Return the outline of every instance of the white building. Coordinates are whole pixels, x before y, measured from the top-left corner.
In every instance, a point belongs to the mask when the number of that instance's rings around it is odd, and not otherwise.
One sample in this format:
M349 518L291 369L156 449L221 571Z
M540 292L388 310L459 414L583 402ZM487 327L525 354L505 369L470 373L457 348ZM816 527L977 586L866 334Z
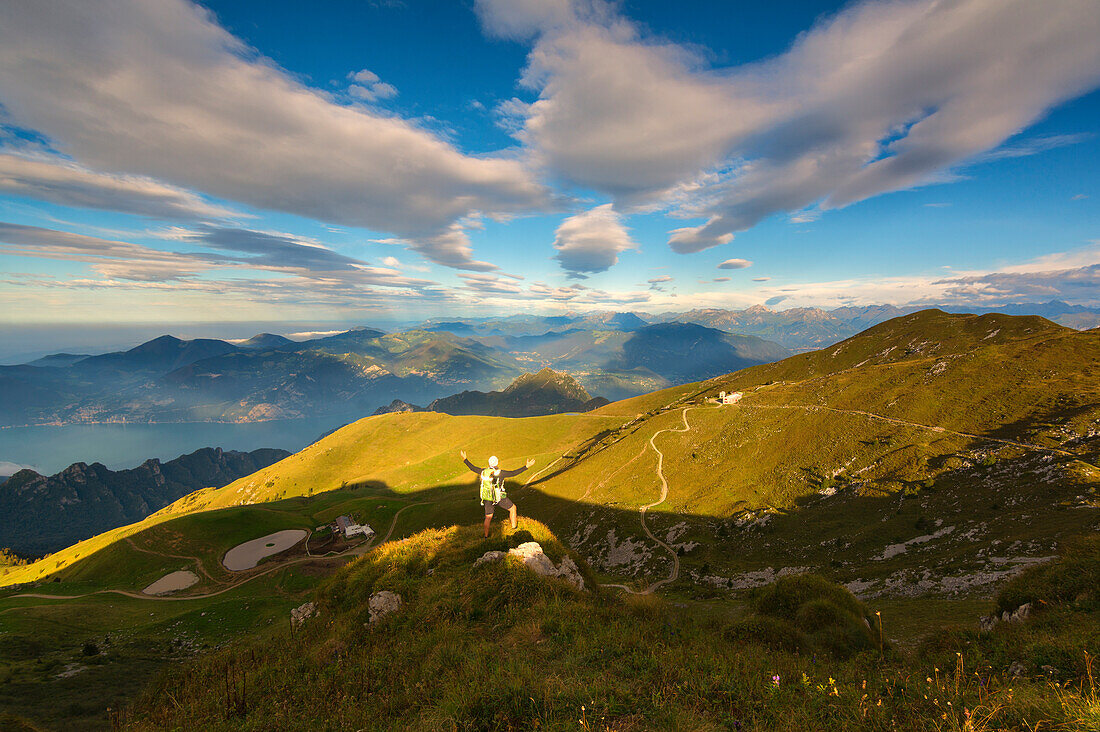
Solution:
M375 534L373 528L368 525L350 524L345 528L345 537L350 538L357 535L361 535L368 538Z
M740 401L743 396L743 392L736 392L728 393L724 391L719 393L719 404L734 404Z

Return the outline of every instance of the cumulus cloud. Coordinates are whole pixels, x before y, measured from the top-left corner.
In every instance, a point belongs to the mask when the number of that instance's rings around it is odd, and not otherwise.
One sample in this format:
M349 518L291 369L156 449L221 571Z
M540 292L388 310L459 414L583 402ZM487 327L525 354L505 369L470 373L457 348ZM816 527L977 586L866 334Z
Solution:
M440 232L409 239L382 240L388 243L398 243L418 252L428 260L441 265L461 270L484 272L498 270L497 266L490 263L473 259L472 249L466 227L474 228L477 224L461 220L450 225Z
M225 208L208 203L194 193L144 176L103 174L57 157L36 158L0 153L0 191L68 206L116 211L152 217L176 219L220 218L242 215Z
M204 8L183 0L107 0L103 2L13 0L0 5L0 102L13 122L48 137L52 145L88 168L112 175L138 175L265 209L284 211L323 221L389 232L448 254L436 260L454 266L475 262L460 246L433 243L433 238L452 236L451 225L472 213L515 214L548 207L550 194L515 156L466 156L443 139L399 117L374 113L366 107L341 105L324 92L303 85L220 27Z
M546 167L569 181L609 193L620 206L670 204L675 215L706 220L704 224L671 231L669 244L680 253L694 252L729 242L731 236L778 212L799 212L798 219L884 193L949 179L951 169L965 162L1034 153L1074 140L1048 139L1024 141L990 153L1059 104L1100 84L1100 15L1093 0L1062 0L1057 6L1025 0L906 0L858 3L816 24L781 55L737 67L714 69L694 50L648 35L600 0L546 3L480 0L477 6L486 30L510 38L535 38L522 81L540 95L529 107L519 136Z
M389 99L397 96L398 91L393 85L381 81L377 74L366 69L348 75L353 82L348 88L349 95L368 101L373 101Z
M553 246L559 252L554 257L571 276L584 278L587 274L606 271L617 262L620 252L638 248L612 204L605 204L567 218L557 228Z
M732 258L724 261L717 266L718 269L724 269L728 270L739 269L749 268L753 263L749 260L738 258Z

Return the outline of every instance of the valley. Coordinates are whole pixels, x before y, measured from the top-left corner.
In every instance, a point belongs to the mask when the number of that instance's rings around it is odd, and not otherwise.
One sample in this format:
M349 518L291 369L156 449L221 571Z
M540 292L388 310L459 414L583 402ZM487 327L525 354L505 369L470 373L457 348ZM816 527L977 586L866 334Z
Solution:
M1054 561L1065 543L1100 530L1100 387L1090 366L1100 360L1100 333L1067 330L1042 319L996 315L962 316L926 311L894 319L830 348L609 404L589 412L515 419L420 412L381 414L351 423L300 452L222 488L198 490L136 524L115 529L30 565L1 568L0 639L28 638L44 623L111 602L111 610L73 624L79 636L113 635L143 606L165 607L135 626L133 641L177 647L185 626L190 644L233 644L234 633L217 631L270 620L270 633L328 577L343 575L402 538L476 522L478 510L459 449L476 456L496 452L506 468L533 456L537 465L508 489L523 515L541 523L585 564L590 582L638 602L649 596L723 623L744 613L747 599L784 578L811 572L846 587L884 617L890 643L913 649L944 628L972 628L999 589L1022 572ZM353 514L376 529L379 541L337 556L311 557L293 549L243 573L229 573L220 563L225 551L243 541L287 528L309 531L341 514ZM169 572L193 570L201 581L171 596L144 598L140 590ZM5 661L38 695L54 684L9 650ZM129 663L108 658L80 673L127 674ZM61 643L46 655L66 664L80 662ZM719 405L719 391L743 393L737 404ZM247 642L264 643L263 630Z

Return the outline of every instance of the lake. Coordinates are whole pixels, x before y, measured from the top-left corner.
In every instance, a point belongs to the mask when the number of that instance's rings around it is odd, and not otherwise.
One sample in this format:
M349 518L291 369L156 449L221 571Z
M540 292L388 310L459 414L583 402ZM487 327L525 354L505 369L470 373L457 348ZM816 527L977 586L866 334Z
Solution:
M280 448L295 452L315 441L323 434L347 422L337 417L326 417L241 424L215 423L111 424L21 427L0 429L0 463L14 463L47 475L56 473L75 462L99 462L114 470L136 467L149 458L169 460L204 447L221 447L227 450L250 451L259 448Z

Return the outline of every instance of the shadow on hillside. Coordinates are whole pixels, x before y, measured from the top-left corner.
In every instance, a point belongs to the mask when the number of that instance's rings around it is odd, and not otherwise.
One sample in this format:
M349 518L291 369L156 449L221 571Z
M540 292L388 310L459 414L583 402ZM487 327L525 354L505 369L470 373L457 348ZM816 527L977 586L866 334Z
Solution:
M681 588L709 575L728 577L767 568L797 567L815 571L841 582L915 568L968 571L990 564L984 556L996 542L1033 542L1033 553L1046 553L1065 536L1100 529L1095 512L1067 509L1081 487L1070 482L1038 484L1029 479L1024 463L1038 459L1033 455L942 473L935 480L909 484L903 491L861 496L858 485L841 480L830 487L836 494L802 496L791 507L759 509L732 517L650 510L646 519L649 529L681 556ZM554 474L548 474L527 485L508 480L507 490L522 515L541 521L599 572L644 586L669 576L672 556L644 533L637 507L580 502L541 489ZM469 479L409 492L398 492L382 481L366 481L319 494L208 512L211 518L258 510L287 514L287 526L329 519L337 513L357 513L373 525L379 538L401 539L424 529L458 525L481 525L483 514L474 475ZM153 545L200 514L191 514L148 528L131 538L142 545ZM95 553L56 573L61 578L83 575L82 567L96 559ZM492 534L498 536L509 515L499 508L494 518ZM913 549L886 555L885 548L916 540ZM928 538L952 526L946 540ZM978 528L961 541L968 527ZM672 492L683 489L672 481Z

